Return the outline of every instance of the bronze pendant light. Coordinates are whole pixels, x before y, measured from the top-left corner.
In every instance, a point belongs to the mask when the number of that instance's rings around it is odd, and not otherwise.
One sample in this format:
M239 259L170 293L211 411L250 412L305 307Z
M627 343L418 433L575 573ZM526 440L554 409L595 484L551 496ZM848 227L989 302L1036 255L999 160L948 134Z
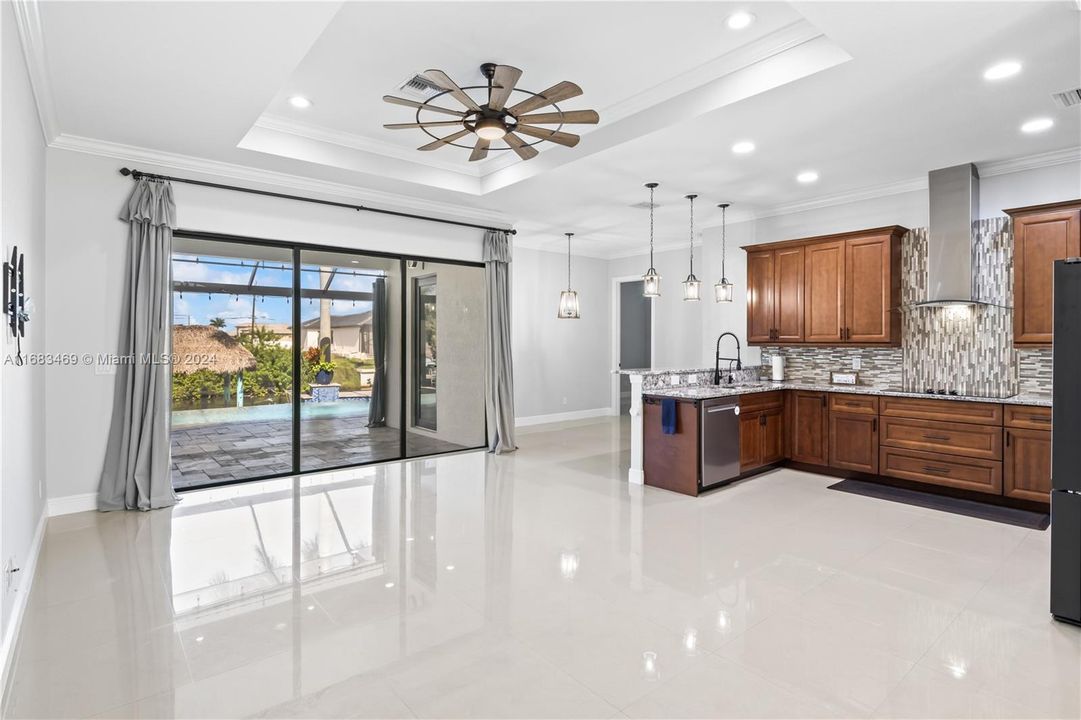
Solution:
M694 201L697 196L696 194L690 194L684 197L690 201L690 263L689 274L683 282L683 301L689 301L696 302L700 300L700 287L701 283L693 272L694 219Z
M562 319L580 319L578 293L571 289L571 239L574 233L564 233L567 238L567 289L560 293L560 297L557 318Z
M727 279L725 270L726 252L726 211L730 204L728 203L722 203L717 206L722 209L722 275L721 280L714 285L715 297L715 302L722 303L722 302L729 303L733 301L733 284Z
M654 182L644 184L650 191L650 199L649 203L650 215L650 263L649 268L643 277L643 295L646 297L660 297L660 285L661 277L657 272L654 266L654 193L655 189L659 184Z

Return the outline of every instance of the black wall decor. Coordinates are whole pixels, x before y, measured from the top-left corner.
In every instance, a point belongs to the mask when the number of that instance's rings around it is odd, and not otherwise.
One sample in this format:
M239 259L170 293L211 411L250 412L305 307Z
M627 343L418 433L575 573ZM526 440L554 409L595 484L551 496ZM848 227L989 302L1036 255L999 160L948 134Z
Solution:
M22 364L21 347L21 338L25 336L25 324L28 319L26 308L24 257L14 246L9 263L5 262L3 268L3 313L8 316L7 321L8 327L17 342L16 364Z

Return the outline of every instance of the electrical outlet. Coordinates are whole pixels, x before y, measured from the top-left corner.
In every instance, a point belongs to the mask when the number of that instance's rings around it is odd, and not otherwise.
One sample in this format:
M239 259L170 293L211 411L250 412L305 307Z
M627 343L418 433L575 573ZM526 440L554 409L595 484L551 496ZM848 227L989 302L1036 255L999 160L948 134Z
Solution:
M858 356L852 358L852 370L861 370L861 358Z
M684 382L689 385L695 384L697 381L697 376L692 374L684 376Z
M566 405L567 403L567 399L568 398L564 397L562 399L562 405Z
M680 383L680 376L674 374L670 376L670 384L673 386L678 386Z

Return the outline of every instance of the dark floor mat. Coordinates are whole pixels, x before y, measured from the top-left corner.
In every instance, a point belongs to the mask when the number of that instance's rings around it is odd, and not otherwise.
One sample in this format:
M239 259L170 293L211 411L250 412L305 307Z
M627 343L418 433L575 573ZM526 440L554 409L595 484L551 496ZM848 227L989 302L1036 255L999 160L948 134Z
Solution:
M986 504L971 500L955 498L914 490L858 480L846 479L830 486L829 489L952 513L1037 530L1046 530L1050 523L1050 516L1046 513Z

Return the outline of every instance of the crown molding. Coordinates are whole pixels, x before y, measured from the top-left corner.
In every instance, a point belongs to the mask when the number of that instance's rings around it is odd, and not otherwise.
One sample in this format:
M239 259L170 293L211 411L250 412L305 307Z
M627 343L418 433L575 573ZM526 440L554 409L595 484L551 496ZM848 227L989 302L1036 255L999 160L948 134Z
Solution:
M394 159L447 171L477 180L482 174L478 163L471 163L467 165L437 159L430 153L420 153L414 148L408 148L357 134L302 122L286 117L265 113L254 122L255 127L374 154Z
M512 226L514 221L500 213L463 207L449 203L427 200L350 185L247 166L72 135L60 134L48 147L116 159L130 164L143 163L164 169L185 171L222 179L236 180L318 195L345 199L349 201L381 208L424 213L447 219L454 219L483 224Z
M1069 148L1012 159L982 163L977 163L977 168L981 177L988 177L1076 162L1081 163L1081 145Z
M39 10L38 0L11 0L21 46L45 142L49 144L59 136L59 130L51 82L47 67L44 38Z

